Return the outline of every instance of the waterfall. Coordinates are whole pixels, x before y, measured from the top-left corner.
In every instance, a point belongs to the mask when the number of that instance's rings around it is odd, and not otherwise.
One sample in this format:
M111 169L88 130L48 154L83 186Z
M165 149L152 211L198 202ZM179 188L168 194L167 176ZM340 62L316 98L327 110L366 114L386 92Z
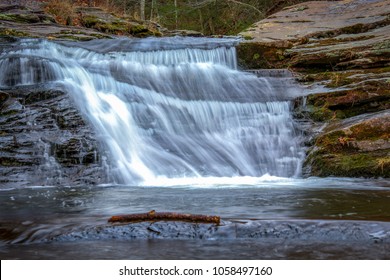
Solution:
M111 175L115 182L135 185L161 182L167 179L242 178L255 178L267 175L282 177L296 177L300 175L303 152L300 142L300 136L291 115L291 88L275 85L276 78L262 77L238 70L235 49L237 39L179 38L122 39L93 41L81 43L59 42L31 39L22 40L12 49L0 54L0 87L4 88L17 86L51 83L65 87L83 114L93 125L107 152Z

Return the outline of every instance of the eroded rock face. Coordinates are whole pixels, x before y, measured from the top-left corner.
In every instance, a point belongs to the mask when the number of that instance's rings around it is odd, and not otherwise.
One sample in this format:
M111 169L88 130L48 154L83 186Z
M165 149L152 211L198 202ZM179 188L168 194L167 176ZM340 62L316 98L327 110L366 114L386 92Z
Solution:
M315 132L314 138L309 141L308 157L305 168L307 175L326 176L389 177L388 169L389 159L389 127L384 124L389 121L388 117L390 106L390 2L382 0L369 1L365 0L324 1L307 2L287 8L256 24L241 34L247 39L238 47L239 62L245 67L275 68L288 67L296 72L301 83L310 86L321 86L324 91L298 99L295 113L297 118L309 120L324 129ZM368 132L357 137L354 132L350 132L346 127L359 127ZM378 131L384 132L378 135Z
M40 88L25 86L6 90L0 91L0 182L1 188L37 185L69 185L96 184L104 182L105 178L104 171L101 165L101 156L98 151L98 146L93 130L83 119L70 96L60 88L49 89L46 85Z

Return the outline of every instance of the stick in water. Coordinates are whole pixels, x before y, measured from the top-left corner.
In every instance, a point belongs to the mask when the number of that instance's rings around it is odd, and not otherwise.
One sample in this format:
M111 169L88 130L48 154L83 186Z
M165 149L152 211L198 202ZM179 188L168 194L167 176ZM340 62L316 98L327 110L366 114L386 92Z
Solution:
M218 225L220 224L220 216L214 216L191 214L186 214L171 212L157 212L153 210L147 213L142 213L123 215L119 215L113 216L107 221L113 223L132 223L148 221L159 221L163 220L167 221L178 221L198 223L214 223Z

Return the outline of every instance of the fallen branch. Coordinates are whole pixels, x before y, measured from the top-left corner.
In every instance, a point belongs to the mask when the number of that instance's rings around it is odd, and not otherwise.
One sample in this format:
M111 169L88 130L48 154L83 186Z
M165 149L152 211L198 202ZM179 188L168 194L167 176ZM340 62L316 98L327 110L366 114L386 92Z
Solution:
M123 215L119 215L113 216L107 222L114 223L134 223L148 221L163 221L161 220L168 221L177 221L197 223L214 223L218 225L220 224L220 217L218 216L199 215L193 214L186 214L171 212L157 212L153 210L147 213L143 213Z

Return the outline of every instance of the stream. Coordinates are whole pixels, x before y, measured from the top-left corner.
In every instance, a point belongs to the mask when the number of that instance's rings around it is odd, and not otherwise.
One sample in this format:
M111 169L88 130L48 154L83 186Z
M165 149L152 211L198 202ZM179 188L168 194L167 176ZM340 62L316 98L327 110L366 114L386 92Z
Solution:
M387 179L302 178L302 166L305 155L305 133L292 115L293 99L305 93L285 76L245 72L238 70L235 49L237 38L177 38L121 39L84 42L62 42L28 39L4 47L0 57L0 89L10 92L18 88L42 85L61 89L68 94L85 121L92 127L100 145L99 158L95 152L93 162L100 166L106 180L104 184L86 185L80 180L71 185L65 168L87 168L91 160L85 161L80 151L72 149L72 165L64 160L64 154L55 151L66 140L52 135L47 139L31 113L28 124L44 147L41 158L29 163L29 175L18 174L16 168L7 171L16 181L2 180L10 185L0 187L0 258L5 259L390 259L390 183ZM216 215L222 218L220 225L164 221L113 225L107 222L111 215L145 213L150 211ZM10 148L18 144L16 138L8 137ZM67 132L60 127L61 133L70 137L73 127ZM29 185L30 179L40 183ZM25 185L18 187L17 179ZM17 109L24 112L22 103Z
M339 178L317 178L301 179L265 178L255 184L208 184L165 186L139 186L113 185L86 187L35 187L0 191L0 213L2 238L0 256L5 259L195 259L388 259L390 246L390 186L387 180L374 180ZM195 225L178 222L147 222L136 224L111 226L106 222L112 215L147 212L153 209L161 213L166 211L222 216L221 226L209 225Z

